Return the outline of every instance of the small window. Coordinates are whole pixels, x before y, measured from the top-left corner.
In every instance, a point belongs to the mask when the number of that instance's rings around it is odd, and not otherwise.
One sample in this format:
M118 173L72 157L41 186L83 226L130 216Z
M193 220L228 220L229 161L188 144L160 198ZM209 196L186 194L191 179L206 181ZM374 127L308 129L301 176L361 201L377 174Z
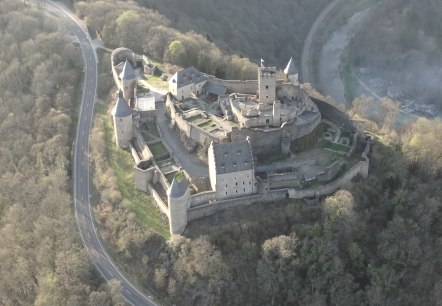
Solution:
M237 153L239 155L241 155L241 151L239 149Z
M238 193L238 190L236 190L236 193Z
M268 99L268 96L265 97Z
M226 189L228 187L227 183L226 185Z
M235 185L238 186L238 183L236 181Z
M270 86L266 85L266 89L269 89L269 87Z
M233 166L236 167L237 165L237 163L235 162L233 162ZM235 179L236 179L236 178L235 177Z
M226 190L226 194L227 196L227 192Z
M245 185L245 182L243 182L243 185Z
M244 193L246 191L244 187Z

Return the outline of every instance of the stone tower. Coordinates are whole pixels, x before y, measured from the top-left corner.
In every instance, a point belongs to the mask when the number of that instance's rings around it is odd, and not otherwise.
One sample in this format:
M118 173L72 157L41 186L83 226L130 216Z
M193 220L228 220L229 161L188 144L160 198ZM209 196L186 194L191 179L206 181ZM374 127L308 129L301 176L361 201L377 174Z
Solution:
M118 99L112 111L113 120L114 124L114 130L116 141L117 146L121 148L129 148L129 143L133 137L133 117L132 119L133 110L129 106L125 99L124 99L122 91L120 90Z
M189 182L183 174L177 174L173 180L171 185L167 191L168 204L169 210L169 216L170 234L182 234L186 228L187 222L187 211L190 206L191 200L191 196L189 186Z
M136 78L134 69L132 65L128 59L127 58L122 71L120 74L120 78L122 83L123 90L123 94L124 98L129 104L133 101L135 93L135 88Z
M259 101L268 105L272 105L275 100L276 96L276 67L266 67L262 64L258 69L258 91Z
M284 68L284 73L286 77L286 80L297 83L298 81L298 73L297 71L292 57L291 57L285 69Z

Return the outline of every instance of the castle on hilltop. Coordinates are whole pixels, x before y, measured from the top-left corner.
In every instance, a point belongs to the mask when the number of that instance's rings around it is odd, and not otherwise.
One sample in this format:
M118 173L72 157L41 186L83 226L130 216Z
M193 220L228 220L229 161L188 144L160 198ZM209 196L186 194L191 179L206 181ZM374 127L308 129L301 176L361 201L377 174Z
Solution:
M135 183L138 189L152 195L159 207L168 216L171 234L182 234L188 222L227 208L259 202L271 202L291 198L317 202L319 197L333 192L350 182L356 176L367 177L368 171L370 142L363 133L363 127L354 123L342 112L330 104L307 91L304 85L299 83L296 69L292 57L283 71L284 79L277 79L277 68L265 66L263 61L257 71L257 81L222 80L191 67L178 71L167 80L168 91L163 98L152 94L142 76L149 62L145 56L141 57L124 48L118 48L112 54L112 72L119 91L112 113L116 145L131 152L135 162ZM195 150L207 152L205 168L192 154ZM358 151L361 157L353 158ZM180 147L185 147L187 152L181 151Z

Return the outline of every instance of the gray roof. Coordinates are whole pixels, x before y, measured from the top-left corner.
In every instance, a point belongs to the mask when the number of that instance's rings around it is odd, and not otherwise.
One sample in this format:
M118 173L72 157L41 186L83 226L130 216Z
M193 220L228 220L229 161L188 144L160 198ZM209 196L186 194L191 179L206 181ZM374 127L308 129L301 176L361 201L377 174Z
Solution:
M127 58L123 68L123 69L120 75L120 79L123 80L131 80L136 78L135 75L135 73L131 63L130 63L128 59Z
M204 86L203 88L207 93L212 94L219 96L221 96L225 95L226 91L226 87L212 82L210 81L208 81Z
M207 80L207 76L204 74L200 72L195 68L191 66L175 73L171 80L172 82L177 84L177 88L180 88L184 86L188 85L192 83L199 83Z
M171 185L167 191L167 195L171 197L172 198L179 198L183 196L186 192L188 188L189 184L188 180L185 178L178 179L174 177Z
M284 73L287 75L293 75L297 74L297 70L296 68L293 60L292 57L291 57L285 69L284 68Z
M133 111L129 106L125 99L124 98L122 93L120 89L119 96L119 97L112 111L112 115L119 118L126 117L132 115Z
M219 144L213 143L212 145L214 153L215 165L217 174L221 174L235 172L240 171L249 170L253 168L253 157L251 147L248 141L245 140L243 141L232 142Z

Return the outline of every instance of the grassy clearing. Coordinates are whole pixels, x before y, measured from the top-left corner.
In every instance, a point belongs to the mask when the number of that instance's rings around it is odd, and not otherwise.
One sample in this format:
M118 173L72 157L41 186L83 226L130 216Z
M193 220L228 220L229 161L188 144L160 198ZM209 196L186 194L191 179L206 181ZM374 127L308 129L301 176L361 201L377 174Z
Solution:
M105 129L105 139L107 150L107 157L110 164L116 175L118 186L124 200L128 203L128 207L135 213L137 222L143 227L153 230L166 237L170 237L169 230L162 220L161 213L154 200L148 195L137 190L134 183L133 162L132 155L128 152L117 148L113 140L113 129L111 123L103 112L100 116L104 123Z
M164 89L168 89L168 82L161 79L161 77L155 76L148 76L146 79L147 83L153 86L158 87Z
M320 140L317 145L318 148L326 149L330 149L334 151L337 151L348 152L350 148L346 146L328 141L329 140Z
M161 142L159 143L153 144L148 146L154 156L155 157L164 154L168 152L162 143Z

